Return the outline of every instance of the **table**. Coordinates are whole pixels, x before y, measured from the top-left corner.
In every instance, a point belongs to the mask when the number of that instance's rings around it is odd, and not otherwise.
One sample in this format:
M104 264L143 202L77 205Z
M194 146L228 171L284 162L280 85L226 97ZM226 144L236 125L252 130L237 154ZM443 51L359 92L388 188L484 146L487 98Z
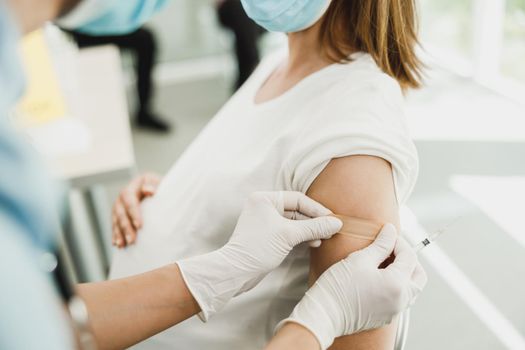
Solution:
M48 159L52 171L56 177L63 180L70 185L69 206L71 210L71 219L64 229L64 240L75 271L77 281L93 281L105 279L109 267L111 250L110 241L110 210L107 205L107 199L101 184L113 181L129 179L135 170L135 162L119 50L112 45L81 50L77 56L76 66L78 73L78 85L74 93L65 94L71 113L89 130L91 142L88 149L79 152L61 155Z

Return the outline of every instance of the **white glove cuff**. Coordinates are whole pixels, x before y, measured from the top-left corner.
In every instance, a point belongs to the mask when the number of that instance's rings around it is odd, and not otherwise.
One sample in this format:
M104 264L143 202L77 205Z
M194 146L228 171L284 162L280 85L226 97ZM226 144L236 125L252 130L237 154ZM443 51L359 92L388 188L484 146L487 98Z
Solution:
M228 261L222 252L219 250L207 254L190 258L177 262L184 280L191 293L202 310L198 315L200 319L204 322L208 321L211 316L222 310L226 303L233 297L239 293L246 279L241 277L239 273L232 272L232 266Z
M290 317L279 322L275 329L275 333L279 330L288 322L294 322L304 327L314 335L319 343L322 350L324 350L331 346L335 339L333 322L322 306L309 296L308 292L294 309Z

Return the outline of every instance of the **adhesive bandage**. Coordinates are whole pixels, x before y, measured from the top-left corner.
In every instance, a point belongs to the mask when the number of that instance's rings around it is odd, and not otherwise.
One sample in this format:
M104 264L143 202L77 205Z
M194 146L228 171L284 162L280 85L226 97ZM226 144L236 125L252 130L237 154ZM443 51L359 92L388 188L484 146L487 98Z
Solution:
M382 228L383 224L370 220L361 218L351 217L340 215L336 215L332 215L336 217L343 222L343 226L338 233L344 235L350 236L354 238L369 241L374 241L377 236Z

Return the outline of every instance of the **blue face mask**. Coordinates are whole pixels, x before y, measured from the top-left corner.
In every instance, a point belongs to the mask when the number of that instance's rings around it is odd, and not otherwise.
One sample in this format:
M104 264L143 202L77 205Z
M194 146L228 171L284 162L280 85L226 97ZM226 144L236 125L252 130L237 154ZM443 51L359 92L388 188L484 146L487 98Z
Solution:
M115 35L126 34L137 29L145 23L153 14L159 10L166 4L168 0L83 0L69 13L57 21L59 25L65 28L93 35Z
M261 26L269 31L289 33L304 30L314 25L326 12L332 0L241 0L244 8L248 16Z

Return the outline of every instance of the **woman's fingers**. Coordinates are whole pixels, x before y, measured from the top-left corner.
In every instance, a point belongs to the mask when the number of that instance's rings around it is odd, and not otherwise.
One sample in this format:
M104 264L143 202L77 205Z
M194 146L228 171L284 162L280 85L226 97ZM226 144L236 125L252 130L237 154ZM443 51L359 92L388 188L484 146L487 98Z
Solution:
M119 248L123 248L126 244L126 242L124 234L120 228L120 226L117 211L117 204L119 200L117 200L117 201L113 207L112 212L112 244L117 247Z
M135 179L125 188L121 194L121 200L124 205L128 215L131 219L131 223L133 227L133 231L139 230L143 224L143 220L140 208L140 202L146 197L153 196L155 193L160 183L160 177L152 173L148 173Z
M141 188L142 196L145 197L153 196L156 192L161 180L161 177L155 174L151 173L146 173L142 178L142 183Z
M115 223L112 228L112 234L113 236L112 241L113 245L119 248L123 248L125 245L125 240L124 235L120 230L118 223Z
M136 238L136 232L132 224L125 207L121 200L117 200L115 204L115 208L116 218L119 230L123 234L124 238L123 246L134 243Z
M142 199L140 187L142 187L137 183L132 183L125 189L121 192L120 199L122 203L127 214L131 220L130 224L131 224L134 230L139 230L142 226L142 217L140 209L140 200Z
M113 244L120 248L124 247L135 242L136 238L137 232L143 225L143 220L140 207L140 202L146 197L154 195L161 181L161 177L153 173L149 173L138 177L132 181L122 190L113 207L112 219L112 238Z

